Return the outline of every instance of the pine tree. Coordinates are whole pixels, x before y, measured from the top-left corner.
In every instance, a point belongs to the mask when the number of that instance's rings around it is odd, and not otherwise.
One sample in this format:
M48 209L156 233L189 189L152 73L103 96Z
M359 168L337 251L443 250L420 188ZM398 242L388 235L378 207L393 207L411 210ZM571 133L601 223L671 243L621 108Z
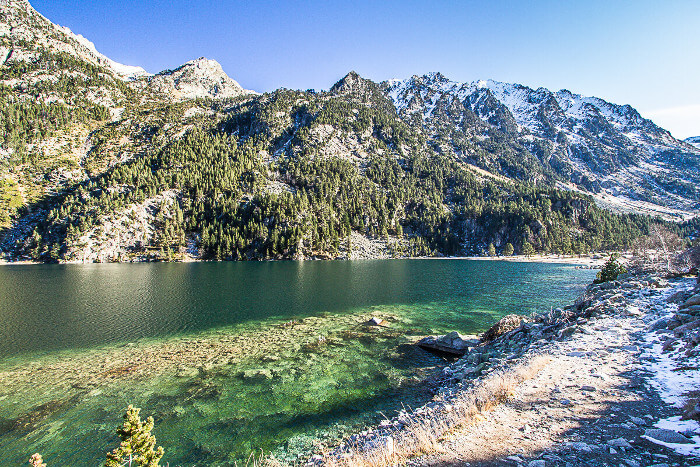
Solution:
M154 425L154 421L152 417L148 417L145 423L142 422L139 416L140 409L129 405L124 416L124 424L116 430L122 441L120 446L107 454L107 459L105 463L105 467L121 467L125 465L131 466L133 465L141 467L158 467L160 459L164 456L164 449L160 446L154 450L156 439L151 433Z
M504 248L503 253L506 256L512 256L514 253L514 248L512 244L511 243L507 243Z
M493 243L490 243L488 247L488 256L493 257L497 256L496 255L496 252L495 247Z

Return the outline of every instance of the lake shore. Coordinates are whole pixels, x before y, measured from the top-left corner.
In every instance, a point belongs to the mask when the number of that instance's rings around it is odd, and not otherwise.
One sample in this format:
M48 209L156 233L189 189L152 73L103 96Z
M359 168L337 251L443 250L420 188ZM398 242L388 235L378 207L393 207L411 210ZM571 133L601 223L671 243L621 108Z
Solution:
M590 286L574 305L543 314L508 330L492 341L481 343L443 371L443 379L430 404L408 411L348 439L345 443L309 461L313 465L406 465L416 467L435 465L526 465L532 467L551 465L694 465L700 461L700 406L698 402L700 374L700 315L697 304L700 288L695 278L665 280L653 274L625 275L613 282Z
M584 266L595 268L602 266L609 256L600 252L599 254L583 255L557 255L553 254L545 255L533 255L529 256L521 255L491 257L487 256L438 257L404 257L395 259L430 259L434 260L447 259L456 259L480 261L497 261L569 264ZM301 260L264 260L267 261L358 261L377 259L390 259L378 256L376 257L368 257L349 259L342 258L330 259L316 259L312 258ZM28 265L47 264L41 262L26 260L11 261L0 257L0 266L15 265ZM177 263L186 263L211 262L211 260L204 260L192 257L188 257L181 261L171 261ZM73 261L61 262L58 264L111 264L106 262L101 263ZM133 261L136 262L150 262L148 261ZM130 262L122 262L125 264Z
M582 255L559 255L551 254L549 255L534 255L528 256L522 255L489 257L487 256L481 256L465 257L464 259L483 261L499 261L522 262L548 263L561 264L571 264L596 268L601 267L609 256L604 254Z

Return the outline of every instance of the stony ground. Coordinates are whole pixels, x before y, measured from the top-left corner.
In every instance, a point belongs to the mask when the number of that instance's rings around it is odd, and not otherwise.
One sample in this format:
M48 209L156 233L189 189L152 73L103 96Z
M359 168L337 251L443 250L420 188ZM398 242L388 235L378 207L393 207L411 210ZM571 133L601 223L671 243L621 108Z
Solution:
M700 465L700 424L694 420L680 421L680 416L692 412L684 402L700 387L700 347L693 341L700 333L693 323L700 323L700 316L686 313L683 303L692 293L696 279L675 279L671 283L649 276L591 287L576 305L559 310L510 330L494 341L473 350L445 371L450 378L427 409L435 417L444 417L443 405L461 391L467 391L483 374L507 370L510 361L534 355L548 355L550 360L534 377L520 384L505 402L443 436L434 452L413 458L405 464L411 466L461 466L520 465L532 467L592 465L599 466L653 466ZM394 422L393 439L399 439L403 424ZM370 432L368 437L374 445L378 444ZM387 437L387 429L375 431Z

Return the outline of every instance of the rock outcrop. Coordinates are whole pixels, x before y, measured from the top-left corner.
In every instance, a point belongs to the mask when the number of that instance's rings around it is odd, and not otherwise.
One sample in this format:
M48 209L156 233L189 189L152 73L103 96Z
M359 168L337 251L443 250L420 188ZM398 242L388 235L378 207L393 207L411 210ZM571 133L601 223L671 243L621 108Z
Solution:
M474 347L479 344L479 339L474 336L464 336L455 331L453 331L445 335L437 336L429 336L424 338L417 342L417 345L422 348L460 356L465 354L469 349Z
M217 61L203 57L192 60L173 70L166 70L148 78L141 84L146 89L167 99L178 101L200 98L231 98L253 93L253 91L244 90L238 83L227 75Z

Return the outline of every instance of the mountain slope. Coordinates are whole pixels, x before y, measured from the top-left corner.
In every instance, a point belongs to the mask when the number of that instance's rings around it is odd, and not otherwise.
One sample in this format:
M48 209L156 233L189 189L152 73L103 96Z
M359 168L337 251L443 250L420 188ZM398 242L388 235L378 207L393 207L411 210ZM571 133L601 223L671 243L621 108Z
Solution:
M532 89L526 86L489 81L466 83L452 82L437 72L402 80L393 80L381 83L403 119L423 128L427 136L442 150L484 168L512 177L539 182L570 182L580 189L685 210L697 210L700 205L700 150L674 138L628 105L621 106L593 97L585 97L563 90L554 93L544 88Z
M120 64L97 52L93 43L82 36L74 34L69 28L55 25L33 9L27 0L5 0L2 5L0 28L0 36L2 40L0 48L0 63L5 64L8 60L28 62L35 58L38 51L45 50L55 53L64 53L83 60L91 64L103 67L121 79L129 79L149 75L146 71L139 67Z
M141 68L118 64L96 51L92 43L67 29L53 24L37 12L24 0L7 0L0 5L0 228L9 226L19 209L42 201L98 174L119 162L154 149L174 135L185 130L187 121L211 118L216 112L208 104L205 109L192 98L232 98L249 94L225 74L217 62L201 59L189 62L175 70L151 76ZM172 120L176 115L179 122L168 127L165 120ZM190 104L176 105L186 99Z

